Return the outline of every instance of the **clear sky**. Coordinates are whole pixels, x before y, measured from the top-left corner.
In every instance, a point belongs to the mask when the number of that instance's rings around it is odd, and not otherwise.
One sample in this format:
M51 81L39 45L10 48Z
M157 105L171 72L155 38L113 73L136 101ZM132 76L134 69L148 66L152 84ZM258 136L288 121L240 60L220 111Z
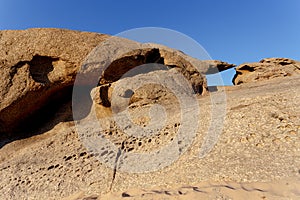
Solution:
M144 27L160 27L172 29L188 35L202 45L213 59L221 60L236 64L247 62L255 62L267 57L285 57L300 60L300 0L193 0L187 1L165 0L121 0L117 1L109 0L92 0L82 1L53 0L49 1L33 0L0 0L0 29L23 29L35 27L53 27L104 33L114 35L130 29ZM232 71L223 75L225 84L230 84Z

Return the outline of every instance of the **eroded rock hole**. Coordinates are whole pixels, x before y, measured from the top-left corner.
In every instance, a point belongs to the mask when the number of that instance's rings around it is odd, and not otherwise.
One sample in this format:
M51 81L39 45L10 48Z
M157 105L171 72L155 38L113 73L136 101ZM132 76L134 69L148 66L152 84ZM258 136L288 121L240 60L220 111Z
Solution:
M42 127L47 127L47 122L51 127L51 122L55 122L56 120L61 121L71 121L72 119L71 104L72 90L72 86L67 87L55 92L51 95L50 95L48 100L42 107L27 118L25 119L23 123L21 123L21 128L26 131L27 130L31 132L41 128ZM59 118L62 117L61 119Z
M159 50L159 49L154 48L156 49L151 49L150 51L145 54L145 63L155 63L164 64L164 59L165 58L161 57Z
M123 97L126 98L131 98L134 93L131 89L127 89L124 94Z
M112 62L109 67L105 70L103 77L99 80L99 85L101 85L114 82L118 80L125 74L132 69L138 66L145 64L151 63L164 64L164 59L161 55L158 48L154 48L145 53L145 55L139 55L125 56ZM149 72L155 70L155 65L154 68L149 68ZM143 71L144 73L148 73L144 70ZM131 75L137 75L135 74L137 73L133 74ZM130 74L127 75L130 76Z
M60 60L57 58L51 58L53 57L35 55L31 61L29 62L28 63L30 67L29 69L31 77L32 77L34 81L45 84L50 82L49 78L48 77L49 72L53 71L54 67L53 66L53 62Z
M122 78L127 78L142 74L146 74L150 72L161 70L171 70L172 68L176 68L175 70L180 73L188 80L189 80L193 89L195 94L203 94L206 88L206 84L204 79L202 79L201 74L196 71L187 61L186 65L178 61L168 61L162 56L160 50L157 48L152 48L154 49L141 50L134 52L129 56L125 56L114 61L108 67L104 72L102 77L100 79L97 86L101 86L100 87L99 95L100 99L98 104L100 104L105 107L109 107L111 106L109 94L109 90L111 85ZM124 98L135 98L133 91L128 90L121 96ZM151 63L151 65L143 67L136 67L138 66ZM170 63L175 62L180 66ZM164 62L170 62L169 65ZM130 104L132 103L130 99ZM168 57L166 54L166 58Z
M164 59L161 55L158 49L154 48L149 50L143 55L139 55L125 56L112 62L108 68L105 71L103 75L100 79L98 85L99 87L101 84L100 92L100 96L103 106L107 107L111 106L108 96L108 90L110 86L109 84L116 81L120 79L126 74L126 77L130 77L134 76L138 74L148 73L155 70L167 70L167 68L163 68L160 64L164 64ZM127 90L124 95L125 98L129 98L133 95L133 91ZM145 64L149 63L153 63L154 64L146 68L139 69L141 68L135 68L136 67ZM135 70L129 71L134 68Z
M243 70L251 72L255 71L254 67L252 67L248 65L245 65L241 67L240 70Z
M100 97L102 101L102 105L106 107L110 107L111 105L110 101L108 99L108 93L109 85L105 85L105 86L100 87Z
M64 121L69 121L73 120L72 115L71 103L72 93L72 86L68 86L64 88L58 89L51 94L47 96L47 98L44 103L39 105L39 109L27 114L25 118L15 123L15 126L8 129L4 127L3 133L0 138L0 142L1 146L0 147L10 142L15 140L27 138L44 132L51 129L58 123ZM32 98L34 98L36 94L31 94L31 96L28 95L28 102Z

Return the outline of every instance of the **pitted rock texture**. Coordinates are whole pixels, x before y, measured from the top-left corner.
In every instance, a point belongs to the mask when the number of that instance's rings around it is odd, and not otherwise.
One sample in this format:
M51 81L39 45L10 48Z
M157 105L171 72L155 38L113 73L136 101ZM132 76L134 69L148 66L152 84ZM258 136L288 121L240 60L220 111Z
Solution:
M0 179L0 199L40 199L46 196L50 199L70 198L68 199L83 199L87 197L100 198L105 197L108 192L126 193L137 198L139 194L130 191L133 188L150 191L154 188L163 188L155 191L168 191L172 194L177 185L193 187L203 190L198 184L202 182L215 181L227 188L235 186L227 182L268 182L292 177L299 181L290 184L299 184L300 175L299 168L300 161L299 140L300 127L299 117L300 113L299 98L299 76L292 76L231 87L227 93L227 112L223 131L213 151L204 158L199 159L199 149L210 125L211 105L210 96L198 97L201 113L199 120L200 126L193 144L189 150L171 165L161 170L150 173L128 173L114 170L98 160L96 155L88 151L78 134L72 122L62 122L58 124L51 130L42 134L29 138L8 143L0 149ZM286 189L284 193L281 189L272 188L281 199L292 197L298 198L300 193L296 189L291 193ZM57 118L67 114L71 115L70 104L66 104L64 109L57 113ZM170 135L161 135L159 140L167 139ZM137 149L131 150L136 152L145 150L137 145ZM116 126L112 126L109 130L119 132ZM257 191L260 197L268 193ZM238 191L232 190L228 198ZM212 195L216 195L217 190L213 190ZM108 137L112 138L117 135L110 136L108 131ZM179 114L177 109L173 114ZM172 128L167 132L171 134ZM260 186L254 186L258 188L265 188ZM154 145L157 141L151 141Z
M160 196L150 196L149 199L161 199L167 196L181 197L185 195L191 199L201 198L198 193L217 199L232 199L238 190L246 193L254 190L256 196L263 198L267 197L282 199L299 198L300 190L289 186L299 185L300 175L300 134L299 75L285 76L242 84L231 87L220 88L215 92L204 95L196 95L195 86L199 86L205 94L205 77L199 75L212 72L213 68L224 69L228 64L217 61L198 61L182 53L163 46L151 44L141 44L123 39L116 39L114 43L105 43L110 36L88 33L84 33L55 29L33 29L24 31L0 31L1 68L0 103L1 134L0 147L0 199L83 199L144 198L145 194L154 193ZM156 150L160 150L172 141L176 142L178 154L184 138L178 136L178 130L183 126L181 115L185 113L189 117L187 121L196 119L197 129L191 144L178 159L162 169L151 172L132 173L120 170L127 163L122 163L119 158L130 153L150 153ZM101 77L97 74L95 83L88 79L79 80L79 86L87 87L87 97L91 102L91 106L84 110L84 101L79 101L84 111L94 112L100 122L105 122L102 130L85 129L87 138L96 133L95 143L101 138L106 138L120 150L116 155L106 146L99 146L103 151L103 155L90 150L75 124L81 122L72 120L74 110L71 91L78 68L83 64L83 69L79 74L89 75L98 70L97 65L103 61ZM199 153L211 126L220 125L212 123L213 109L217 104L223 104L227 109L221 134L211 152L201 159ZM192 94L181 89L176 93L159 83L168 84L172 79L161 78L162 82L146 84L136 90L132 90L134 83L143 82L151 75L165 74L167 78L172 72L183 74L184 80L191 82ZM126 134L112 116L128 111L132 124L142 128L161 123L163 127L151 135L138 138ZM189 110L181 110L180 95L188 97L195 97L200 112L198 118ZM294 73L295 61L278 59L266 59L259 65L263 73L269 69L262 66L275 65L287 67ZM120 79L125 74L141 64L154 63L155 65L164 64L166 68L147 71ZM286 180L293 177L293 182L284 183L284 187L272 188L272 195L268 196L270 191L267 187L247 185L247 182L269 182ZM36 129L31 130L19 129L17 133L11 129L17 121L24 123L23 127L30 128L32 124L22 118L30 118ZM113 168L102 161L98 157L110 158L115 161ZM226 101L212 102L212 98L216 98L226 91ZM99 42L109 46L99 55L97 50ZM217 182L215 187L202 188L201 183ZM147 165L139 159L134 167L139 168ZM169 113L165 117L159 110L162 106ZM10 137L9 133L23 135L18 138ZM43 123L36 122L46 115ZM118 98L114 105L114 91ZM32 117L31 112L38 113L37 117ZM83 120L89 121L89 114ZM202 71L194 70L200 66ZM224 190L231 191L224 195ZM183 136L189 135L187 131ZM128 104L123 102L128 99ZM106 63L108 68L104 69Z
M117 124L113 121L109 121L109 125L103 132L103 134L123 150L128 151L150 151L159 148L159 146L164 145L171 141L176 137L176 133L180 127L180 104L183 102L180 102L179 98L184 98L187 96L195 96L196 101L196 95L193 90L188 84L184 85L183 76L179 76L180 72L173 68L169 70L161 70L124 78L112 83L108 88L107 84L94 88L91 93L91 98L93 99L94 109L99 120L105 120L122 112L127 112L130 114L132 122L131 126L139 126L144 128L152 124L157 126L156 134L150 137L145 136L141 137L130 136L125 134L124 130L119 129ZM151 107L156 104L157 104L165 110L155 110ZM165 122L164 126L161 130L158 124L161 122ZM163 116L161 112L166 112ZM152 82L156 80L156 84ZM131 128L127 127L127 131Z
M293 60L285 58L266 58L268 59L264 59L257 63L246 63L241 65L236 68L236 73L233 79L233 83L234 85L238 85L251 82L271 79L279 77L284 77L288 76L299 75L300 73L300 62Z

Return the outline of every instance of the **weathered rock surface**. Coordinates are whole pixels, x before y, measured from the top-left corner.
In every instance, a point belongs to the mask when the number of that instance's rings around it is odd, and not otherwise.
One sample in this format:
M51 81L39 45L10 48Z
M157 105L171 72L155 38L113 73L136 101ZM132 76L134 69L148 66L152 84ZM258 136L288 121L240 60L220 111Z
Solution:
M91 93L92 98L94 103L96 114L99 119L111 117L128 110L132 118L131 117L132 122L131 127L126 129L127 132L138 132L142 135L141 131L133 130L135 125L143 127L152 126L153 130L155 125L157 128L161 122L165 123L163 128L150 138L146 137L129 136L124 133L124 130L118 129L116 123L109 122L111 128L106 129L103 134L110 138L111 141L114 141L114 144L125 151L148 151L159 148L160 145L167 144L176 134L180 125L180 106L186 99L182 98L190 98L192 101L193 95L195 101L197 101L193 89L185 79L183 75L174 68L170 70L159 70L130 77L123 78L111 84L109 88L107 88L107 84L94 88ZM160 109L156 110L150 107L156 104L158 104L163 107L165 114L162 114ZM152 111L152 115L146 115L144 114Z
M171 67L177 67L193 85L195 91L201 94L207 91L206 81L202 74L211 71L223 70L224 66L231 67L231 65L219 62L215 64L211 61L199 61L188 56L181 52L161 45L151 44L142 44L125 39L110 37L108 35L56 29L31 29L20 31L0 31L0 69L1 73L0 82L0 132L9 132L14 129L22 130L27 127L31 127L35 124L39 124L41 120L41 115L36 115L36 112L46 106L50 107L61 102L56 102L66 98L70 98L74 81L77 73L81 65L88 64L93 60L99 70L104 70L101 78L99 84L111 83L117 80L127 71L139 65L150 63L157 63L164 64ZM105 51L95 55L93 59L91 54L86 61L88 54L97 46L105 40L108 47ZM114 58L107 69L103 69L102 62L107 62L107 57ZM92 74L82 70L89 76ZM81 82L81 84L90 84L85 82ZM108 38L115 38L108 41L107 43ZM99 76L97 73L96 77L98 80ZM90 81L89 77L86 81Z
M207 74L212 74L224 71L225 70L236 67L236 65L235 64L231 64L223 61L215 60L207 60L204 62L207 62L209 66L212 66L204 73Z
M238 86L227 92L227 112L223 131L217 144L211 153L204 158L199 159L199 149L207 132L210 123L211 105L210 96L198 98L201 112L199 130L192 146L179 160L162 170L150 173L128 173L116 171L115 177L113 170L97 160L95 155L90 153L83 144L72 122L64 122L57 125L51 130L42 134L7 144L0 149L1 199L18 199L22 198L39 199L46 196L53 200L78 194L82 194L82 198L90 196L99 196L111 191L127 192L134 196L129 188L150 189L154 187L169 191L180 185L196 186L203 181L248 182L280 180L291 177L297 178L293 184L299 184L300 147L299 132L300 117L299 94L299 76L292 76ZM167 141L168 137L175 138L171 127L168 135L161 134L160 139L147 138L154 139L148 144L158 146L161 141ZM57 113L57 118L67 114L71 115L70 105L67 105ZM288 197L291 193L283 193L279 191L278 199ZM114 137L118 127L114 126L106 133L112 132ZM299 191L295 188L293 195L299 195ZM234 191L226 196L231 197ZM257 193L262 196L266 193Z
M87 54L101 42L109 36L100 34L56 29L30 29L22 31L0 31L0 70L1 74L0 81L0 132L8 132L20 123L24 123L25 119L44 106L60 99L64 99L66 95L70 96L76 73ZM34 126L35 121L30 124L26 124L23 126ZM39 117L35 120L39 122Z
M142 45L132 41L116 39L99 58L97 49L85 60L88 52L109 36L53 29L32 29L34 30L0 32L1 71L7 79L1 77L0 114L3 136L16 121L22 121L32 109L41 113L38 118L47 114L47 110L53 111L52 116L46 118L45 122L35 124L38 129L30 131L21 129L18 134L25 134L22 139L3 137L0 144L0 199L88 199L168 199L194 199L201 198L222 199L246 198L250 195L260 198L283 199L300 198L300 191L296 186L300 184L300 139L300 104L300 76L293 72L294 61L278 59L264 59L259 68L264 73L269 70L262 67L269 65L287 66L292 75L260 80L230 87L218 88L218 91L201 96L190 92L199 86L205 92L205 79L200 73L211 73L215 67L220 70L234 66L220 61L198 61L174 50L158 45L148 44ZM62 88L71 87L74 82L76 72L81 65L87 65L80 73L84 75L90 75L98 69L93 65L102 61L109 63L108 68L103 70L103 76L93 85L86 79L80 80L78 86L89 86L88 95L93 100L89 115L94 113L103 128L93 132L93 123L89 117L73 122L72 117L74 110L70 95ZM151 173L146 171L134 173L124 170L126 157L133 153L144 153L145 157L152 152L162 149L173 141L177 144L177 151L166 155L180 155L174 162ZM220 110L219 116L226 116L217 144L204 158L199 157L199 150L204 142L210 128L220 126L212 118L214 112L213 107L220 104L224 105L227 112ZM183 114L187 114L186 121L199 123L190 146L181 146L188 139L189 131L185 132L183 137L179 137L178 131L184 126ZM145 70L142 74L120 78L138 65L154 62L155 65L164 64L166 69ZM99 139L107 139L120 151L116 154L105 146L98 146L102 153L92 151L84 140L89 137L96 145ZM129 135L125 132L135 126L144 130L155 125L160 125L150 135ZM122 127L116 121L116 115L125 112L131 117L130 126ZM192 85L190 90L181 89L182 82L173 77L179 72ZM92 123L82 135L77 124L85 121ZM157 77L160 81L143 85L139 87L135 86L146 82L151 75ZM146 167L147 163L141 158L135 167ZM198 107L188 101L180 101L195 97ZM106 160L102 161L100 157L115 161L111 167ZM192 114L197 107L200 111L199 116ZM56 99L55 108L48 104ZM196 70L197 66L202 66L201 71ZM211 101L222 96L220 101ZM167 162L170 157L161 157ZM112 58L110 52L117 54ZM167 85L178 86L173 89ZM105 56L111 60L104 60ZM60 40L62 45L57 45Z
M238 85L251 82L271 79L279 77L291 76L300 74L300 62L293 60L285 58L267 58L269 59L264 59L257 63L246 63L241 65L236 68L236 72L235 76L233 80L233 84Z

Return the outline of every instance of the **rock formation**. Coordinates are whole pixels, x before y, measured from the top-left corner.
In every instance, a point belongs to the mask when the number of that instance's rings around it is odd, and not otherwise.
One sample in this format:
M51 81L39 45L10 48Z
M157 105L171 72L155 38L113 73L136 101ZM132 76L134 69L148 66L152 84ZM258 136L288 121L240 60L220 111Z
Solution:
M0 199L74 199L196 199L200 198L215 199L244 199L248 197L278 199L299 198L300 167L300 120L300 88L299 61L280 58L265 59L257 63L242 64L236 68L237 72L233 81L235 86L219 87L217 92L208 93L205 75L228 69L236 66L220 61L200 61L171 48L155 44L144 44L100 34L56 29L30 29L22 31L0 31L0 123ZM110 146L97 146L103 138L116 148L114 152ZM212 139L217 139L217 143L207 150L204 144ZM144 155L138 160L130 160L131 156L137 154ZM210 152L202 157L198 155L206 151ZM165 148L174 143L175 148ZM94 130L100 123L101 129ZM214 134L220 129L220 135Z
M0 31L0 62L1 66L0 91L0 132L7 132L10 130L33 126L40 120L40 114L35 119L33 123L31 119L36 112L47 105L49 107L62 102L52 103L70 97L76 74L83 64L90 64L84 62L88 54L97 46L102 42L108 39L108 35L56 29L31 29L22 31ZM115 45L116 49L121 50L119 56L108 66L99 83L100 84L110 83L116 81L127 71L139 65L149 63L160 63L172 67L178 67L182 72L191 82L196 92L201 94L207 90L206 81L193 65L193 62L197 65L201 66L201 73L220 70L233 66L223 62L222 63L202 62L187 56L181 52L160 45L150 44L143 45L132 41L117 38L116 41L110 39L110 46ZM105 57L111 55L113 47L104 52L100 53ZM96 61L99 65L101 61L96 53Z
M300 62L285 58L267 58L269 59L264 59L257 63L246 63L241 65L236 68L236 74L233 80L233 84L238 85L251 82L272 79L278 77L284 77L288 76L299 75L300 71Z
M31 29L22 31L0 31L0 64L1 68L0 87L0 132L7 132L15 128L18 124L22 122L23 126L34 126L39 120L38 116L34 122L27 122L26 119L47 104L64 99L66 95L70 96L72 91L72 87L77 71L86 55L101 42L105 40L108 36L100 34L54 29Z

